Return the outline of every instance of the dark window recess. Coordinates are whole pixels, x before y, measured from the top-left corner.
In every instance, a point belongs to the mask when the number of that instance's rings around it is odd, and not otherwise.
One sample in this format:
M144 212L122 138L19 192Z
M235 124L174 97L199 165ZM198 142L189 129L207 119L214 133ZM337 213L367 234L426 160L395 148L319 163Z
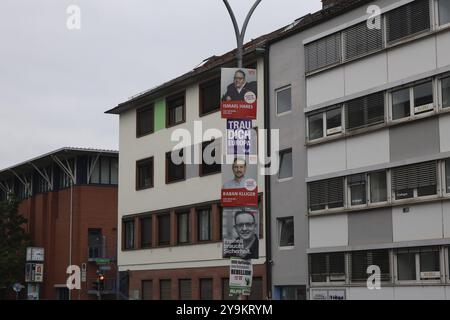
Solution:
M201 174L206 175L216 173L221 173L220 152L220 147L216 140L206 141L202 143L202 153Z
M209 113L220 110L220 79L216 79L209 82L200 85L200 115L208 114Z
M442 25L450 23L450 2L447 0L439 0L439 25Z
M309 262L310 276L312 282L326 282L341 281L345 281L345 255L342 251L337 253L323 253L311 254L309 257Z
M294 219L293 217L289 217L287 218L283 218L279 219L279 233L280 231L279 239L279 243L280 247L287 246L294 246Z
M380 92L361 98L356 99L345 103L346 113L346 127L348 130L352 130L370 126L376 124L384 122L384 93Z
M339 106L338 108L334 108L327 111L326 114L326 132L327 136L342 132L342 122L341 107Z
M282 89L276 92L277 106L277 114L279 114L290 111L291 109L291 87L287 87L289 88Z
M182 300L191 300L192 298L192 281L189 279L180 279L179 282L179 299Z
M414 252L407 251L401 250L404 252L398 252L396 256L397 256L397 267L398 279L399 281L410 280L416 280L416 263L415 259L416 257L416 253Z
M450 159L447 159L446 162L446 187L447 193L450 193Z
M200 300L212 300L213 298L213 279L209 279L199 279L200 285Z
M118 159L109 157L95 157L90 158L90 175L89 184L118 184Z
M250 300L262 300L264 299L263 294L263 281L262 277L254 277L252 281L252 284L250 296L247 298Z
M209 209L201 209L197 211L198 231L198 240L201 241L207 241L211 240L211 210Z
M177 235L178 243L180 244L189 243L190 241L190 213L191 212L187 211L185 212L181 212L177 213Z
M181 123L185 121L184 117L185 109L185 99L184 94L182 95L168 98L166 102L167 104L167 126L173 126Z
M336 33L308 44L305 46L305 50L306 72L310 72L331 65L335 64L341 61L341 33Z
M287 150L280 151L280 166L278 176L279 179L283 179L292 177L293 175L293 170L292 165L293 167L292 154L292 149L285 149Z
M319 114L315 114L308 116L308 126L309 128L308 137L310 141L315 139L322 138L324 135L323 114L321 113L317 113Z
M137 131L136 133L137 137L138 137L155 132L154 131L154 106L152 103L151 105L141 108L136 111L137 123Z
M392 95L392 116L393 120L400 119L405 117L409 117L411 113L410 90L410 88L406 88L393 92Z
M160 280L160 300L170 300L172 299L171 290L171 280Z
M153 282L150 280L143 280L142 283L142 295L141 293L142 298L140 299L145 300L153 300Z
M123 222L124 238L124 249L133 249L134 247L134 235L135 231L134 226L134 220L126 220Z
M419 107L428 105L433 104L433 88L432 83L430 80L429 82L423 83L415 86L414 89L414 106L416 109L415 114L422 112ZM425 109L424 111L429 111L429 109Z
M173 153L169 152L166 154L167 176L167 183L183 180L185 179L185 173L184 152L182 148L180 151L174 151L174 158L175 158L177 162L181 160L181 163L174 163L172 160L172 154Z
M376 250L372 251L356 251L351 253L351 282L366 282L368 278L367 269L369 266L374 265L379 267L381 272L381 281L390 281L391 279L390 271L389 252L388 250Z
M89 258L100 258L104 257L104 246L103 248L104 243L102 234L102 230L97 228L89 228L88 231L88 240L89 254Z
M153 186L153 182L154 166L153 157L148 159L147 159L136 162L137 182L136 190L140 190L145 189L154 187Z
M170 243L170 214L163 214L158 216L158 245L169 245Z
M344 206L344 181L342 177L313 182L309 183L309 206L311 211L335 208L339 208Z
M347 179L348 185L350 189L351 199L351 205L353 206L366 204L367 200L366 191L366 174L358 174L350 176Z
M395 168L392 171L392 187L395 195L395 199L402 199L414 197L414 189L417 189L418 196L432 195L437 193L437 165L435 161L434 161Z
M359 57L381 49L383 48L383 32L382 28L376 29L378 28L368 29L368 24L365 20L364 22L349 28L343 32L344 37L345 49L345 58L347 60Z
M429 0L419 0L410 3L386 13L387 37L388 43L394 42L419 33L430 30L430 4Z
M152 217L146 217L140 219L141 227L141 247L145 248L146 247L151 247L152 245Z
M450 107L450 77L448 77L441 80L442 88L442 107L445 108ZM449 5L450 7L450 2Z

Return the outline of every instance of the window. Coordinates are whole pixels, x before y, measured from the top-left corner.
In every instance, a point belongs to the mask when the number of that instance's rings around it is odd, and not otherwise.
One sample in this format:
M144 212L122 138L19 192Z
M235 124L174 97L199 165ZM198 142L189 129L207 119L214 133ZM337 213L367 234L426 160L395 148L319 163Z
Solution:
M59 188L64 188L68 187L72 184L72 180L71 178L64 170L60 169L59 172ZM76 177L75 172L75 159L73 158L68 160L67 160L69 169L71 173L73 173ZM67 165L67 163L65 162L64 163L66 167ZM73 183L76 183L74 180Z
M248 300L263 300L263 278L261 277L253 277L252 281L252 285L250 294L248 298Z
M40 174L37 177L37 193L44 193L50 191L50 186L46 179ZM46 174L48 178L51 182L52 180L52 168L50 165L49 167L40 169L45 176Z
M200 85L200 116L204 115L220 110L220 79L214 79L214 80L204 83Z
M379 172L374 172L369 174L370 184L370 202L373 203L383 202L387 201L387 188L386 173L385 171L381 171Z
M450 77L446 77L448 78L444 78L441 80L442 92L442 107L445 108L450 107Z
M323 210L325 209L340 208L344 206L344 181L342 177L330 179L327 180L317 181L309 183L309 207L311 211Z
M191 300L192 298L192 281L189 279L180 279L179 282L179 299L182 300Z
M410 115L410 111L411 107L410 102L410 90L408 87L407 89L403 89L392 93L392 116L393 120L394 120L411 116Z
M152 246L152 217L145 217L140 219L141 229L141 247L143 248Z
M220 153L220 148L216 142L216 139L211 141L206 141L202 143L202 154L201 158L202 162L200 168L200 173L202 176L221 172Z
M89 228L88 231L88 237L89 259L96 258L103 258L104 256L104 246L103 248L104 243L102 234L102 230L97 228Z
M100 157L94 156L90 158L90 172L89 183L94 184L118 184L118 159L109 157Z
M278 115L286 112L291 111L291 87L287 87L287 88L280 89L276 91L276 97L277 113Z
M447 193L450 193L450 159L447 159L445 162L446 170L445 168L446 176L446 187Z
M115 185L119 184L118 183L118 158L111 158L110 175L110 184Z
M348 177L347 180L350 192L351 205L353 206L362 205L367 203L366 188L366 174L357 174Z
M142 160L136 162L136 190L141 190L151 188L154 186L153 184L154 166L153 157L150 158Z
M160 300L170 300L172 299L171 290L171 280L169 279L167 280L160 280Z
M336 33L308 44L305 47L306 72L310 72L328 66L335 64L341 61L341 33Z
M137 109L136 114L137 123L136 124L136 137L140 137L154 132L154 106L152 103L151 105L143 107L139 109Z
M440 265L440 252L438 247L424 247L426 248L401 249L397 250L396 254L397 262L397 277L399 281L414 281L435 280L439 280L441 276Z
M199 279L200 285L200 300L212 300L213 298L213 279L207 278L209 279Z
M124 238L124 249L134 249L134 220L126 220L123 222Z
M430 29L430 7L429 0L418 0L391 11L387 12L386 16L387 34L387 38L388 44Z
M345 253L341 252L335 253L322 253L312 254L309 256L310 270L310 274L311 282L326 282L345 281Z
M142 300L153 300L153 284L152 280L143 280L141 284L142 288L142 292L141 297L142 295Z
M172 152L166 152L166 171L167 169L166 178L166 183L176 182L178 181L185 180L185 173L184 152L182 148L181 150ZM176 163L172 161L176 161Z
M346 130L352 130L361 128L384 122L384 92L380 92L371 95L356 99L350 101L345 103L346 125Z
M279 241L279 246L281 247L290 246L294 246L294 218L292 217L288 217L286 218L282 218L278 219Z
M162 215L158 215L158 245L169 245L170 243L170 214L160 214Z
M382 28L376 29L378 28L369 29L366 20L364 22L356 25L349 28L343 32L344 37L345 49L345 59L347 60L359 57L372 52L379 50L383 48L383 32Z
M321 113L317 113L319 114L312 115L308 117L309 138L309 140L313 140L316 139L321 138L324 136L323 127L323 114Z
M334 134L342 132L342 116L341 114L342 110L340 105L338 108L331 109L326 112L326 136L330 136Z
M430 81L415 86L414 89L414 113L416 114L432 110L434 106L433 103L433 89L432 82Z
M391 278L390 273L390 265L389 254L388 250L376 250L372 251L356 251L351 253L351 282L366 282L368 278L367 269L370 265L375 265L379 267L381 271L381 281L390 281Z
M174 126L184 122L185 120L185 98L184 93L181 95L179 95L167 98L166 102L167 106L166 116L167 122L166 127Z
M449 23L450 23L450 2L447 0L439 0L439 25L443 25Z
M395 168L392 171L392 188L396 200L425 196L434 195L437 193L437 168L435 160L430 162L422 163L406 166Z
M198 240L201 241L207 241L211 240L211 210L209 209L201 209L197 211L198 231Z
M280 151L280 166L278 175L278 179L284 179L289 178L293 176L292 159L292 149L288 149L286 150Z
M56 299L59 300L69 300L69 289L67 288L56 288Z
M184 211L186 212L181 212L177 213L177 235L178 243L181 244L189 243L190 241L190 212L188 211Z
M229 278L222 278L222 300L237 300L238 298L238 296L232 295L229 294Z
M306 286L281 286L280 288L279 286L280 294L280 300L306 300Z

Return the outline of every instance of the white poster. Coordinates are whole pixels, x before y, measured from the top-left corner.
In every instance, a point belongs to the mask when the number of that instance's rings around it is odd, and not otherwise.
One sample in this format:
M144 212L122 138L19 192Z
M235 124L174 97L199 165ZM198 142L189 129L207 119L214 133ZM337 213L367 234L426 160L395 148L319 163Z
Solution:
M230 274L229 278L230 280L229 285L230 291L230 295L250 295L252 285L253 269L252 265L251 260L245 260L237 258L230 258Z

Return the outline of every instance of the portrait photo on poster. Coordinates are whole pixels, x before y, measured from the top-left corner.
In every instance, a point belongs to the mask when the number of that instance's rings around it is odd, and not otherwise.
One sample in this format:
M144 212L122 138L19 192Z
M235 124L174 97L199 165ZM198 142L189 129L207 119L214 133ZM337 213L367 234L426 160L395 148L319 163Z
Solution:
M235 68L222 68L221 73L221 109L223 118L236 119L256 119L257 95L257 73L255 69Z
M225 207L223 210L223 219L222 223L223 229L223 258L235 257L248 260L249 259L259 259L259 211L257 208L247 207L239 207L233 208Z

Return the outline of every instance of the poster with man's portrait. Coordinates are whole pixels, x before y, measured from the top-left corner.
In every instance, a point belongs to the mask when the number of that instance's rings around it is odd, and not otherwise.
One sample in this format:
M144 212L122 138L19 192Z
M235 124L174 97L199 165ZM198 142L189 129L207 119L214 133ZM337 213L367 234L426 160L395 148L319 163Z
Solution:
M243 207L238 208L223 208L222 233L223 231L223 258L235 257L247 260L250 259L259 259L259 211L257 208Z
M257 73L255 69L235 68L222 68L221 73L221 117L227 119L256 119L257 115Z
M258 169L257 161L254 161L254 157L236 156L227 157L225 162L222 165L222 179L221 202L222 206L226 207L243 206L258 206L258 187L257 183Z

